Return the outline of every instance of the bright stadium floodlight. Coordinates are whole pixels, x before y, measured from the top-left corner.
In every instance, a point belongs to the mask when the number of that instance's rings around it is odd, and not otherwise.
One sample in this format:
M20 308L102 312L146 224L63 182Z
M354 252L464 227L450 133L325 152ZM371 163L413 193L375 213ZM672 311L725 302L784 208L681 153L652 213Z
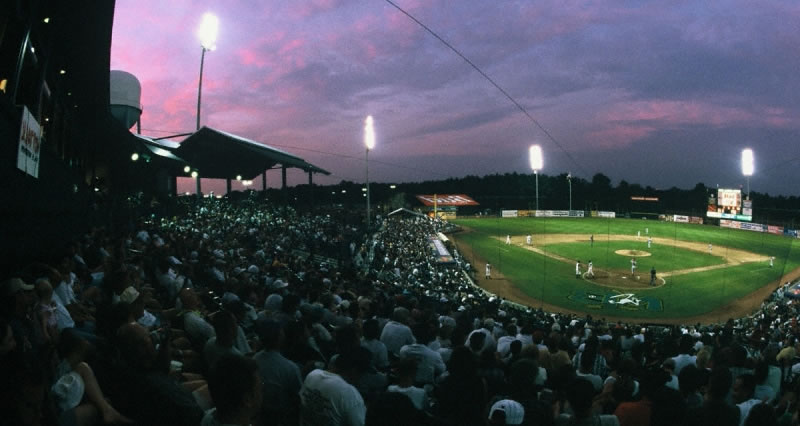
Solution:
M196 130L200 130L201 118L201 102L204 60L206 51L211 51L216 49L216 42L219 26L219 20L213 13L206 12L203 16L197 31L197 35L200 41L201 47L201 59L199 80L198 87L198 95L196 121ZM201 180L198 176L196 179L196 192L199 197L201 194Z
M531 168L535 174L536 182L536 210L539 211L538 177L538 171L543 168L543 159L541 147L538 145L531 145L529 149L529 156Z
M207 11L203 16L197 34L202 46L205 50L216 50L216 43L219 27L219 20L215 15Z
M366 154L365 158L366 168L366 223L368 229L370 225L370 197L369 184L368 161L369 151L375 147L375 135L372 116L368 115L365 121L364 136L364 140L366 148Z
M754 172L754 155L752 149L747 148L742 151L741 156L741 160L742 174L746 177L747 189L747 199L750 200L750 176L752 176Z

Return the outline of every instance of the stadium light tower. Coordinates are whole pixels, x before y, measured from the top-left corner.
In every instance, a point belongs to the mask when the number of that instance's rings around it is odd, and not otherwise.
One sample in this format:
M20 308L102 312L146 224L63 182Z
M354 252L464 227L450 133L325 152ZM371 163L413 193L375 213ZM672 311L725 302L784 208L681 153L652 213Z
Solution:
M216 16L208 12L203 15L201 23L198 29L198 36L200 40L202 52L201 58L198 93L197 113L196 122L196 130L199 130L200 126L201 99L204 61L204 56L207 51L212 51L216 49L216 38L217 38L219 22Z
M198 92L196 126L196 130L200 129L202 83L203 79L204 58L206 51L214 50L216 47L216 40L218 32L218 28L219 22L216 16L208 12L203 15L197 34L200 40L202 52L201 57ZM198 197L201 196L201 179L199 174L196 179L196 192Z
M529 149L529 153L530 165L535 175L536 179L536 210L539 211L539 203L538 180L538 171L543 168L543 160L541 148L539 145L531 145Z
M572 209L572 197L571 184L571 180L572 178L571 173L568 172L567 178L569 187L569 210L571 213Z
M741 160L742 174L746 177L747 191L747 199L750 200L750 176L752 176L754 172L754 155L752 149L747 148L742 151L741 156Z
M370 192L368 166L369 151L375 147L375 136L373 124L373 118L370 114L365 120L364 137L364 141L366 148L366 189L366 219L367 229L370 225Z

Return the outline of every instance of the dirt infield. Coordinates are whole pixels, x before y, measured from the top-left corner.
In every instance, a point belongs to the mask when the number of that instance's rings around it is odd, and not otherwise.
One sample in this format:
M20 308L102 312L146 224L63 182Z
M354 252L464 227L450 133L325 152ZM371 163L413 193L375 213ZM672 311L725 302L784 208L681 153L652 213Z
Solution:
M706 314L691 317L658 319L650 318L635 318L604 316L608 321L614 321L677 324L714 323L723 322L728 319L747 316L759 308L763 300L780 285L787 281L792 281L800 277L800 268L783 275L782 281L774 281L747 295L721 306ZM478 285L486 290L510 301L552 312L560 312L586 316L586 312L567 309L544 302L528 295L509 281L498 271L493 271L491 280L480 280ZM728 267L751 262L767 261L769 257L741 250L718 246L713 246L712 253L725 259L725 264L673 271L667 273L659 274L662 278L672 276ZM547 234L537 236L529 247L525 242L526 236L511 236L511 244L569 263L574 261L542 250L543 245L558 243L581 242L589 243L590 234ZM705 253L709 253L709 244L674 240L663 238L653 238L653 244L676 246L685 249ZM479 256L468 245L460 243L458 234L451 235L458 245L459 250L477 269L487 261ZM618 235L594 235L595 243L599 244L605 241L643 241L634 236ZM631 287L640 290L649 287L646 282L631 282ZM505 243L505 237L499 237L495 238ZM612 287L619 288L620 284L616 282ZM464 232L472 232L469 228L464 228Z

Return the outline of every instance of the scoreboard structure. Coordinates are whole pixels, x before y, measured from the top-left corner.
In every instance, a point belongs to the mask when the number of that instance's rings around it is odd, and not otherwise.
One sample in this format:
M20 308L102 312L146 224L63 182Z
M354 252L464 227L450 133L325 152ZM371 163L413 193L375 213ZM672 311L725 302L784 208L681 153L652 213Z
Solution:
M742 191L739 189L722 189L720 188L709 197L707 212L706 216L710 218L723 219L730 219L744 221L752 221L752 200L742 200Z

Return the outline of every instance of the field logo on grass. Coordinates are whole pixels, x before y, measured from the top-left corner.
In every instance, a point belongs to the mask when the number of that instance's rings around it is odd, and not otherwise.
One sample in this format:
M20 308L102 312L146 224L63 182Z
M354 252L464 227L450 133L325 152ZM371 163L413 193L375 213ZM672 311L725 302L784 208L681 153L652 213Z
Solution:
M632 293L623 293L613 292L603 293L584 291L578 291L567 297L570 300L580 303L584 303L588 309L600 310L603 309L617 309L631 311L644 311L659 312L663 311L663 300L653 297L638 297Z

